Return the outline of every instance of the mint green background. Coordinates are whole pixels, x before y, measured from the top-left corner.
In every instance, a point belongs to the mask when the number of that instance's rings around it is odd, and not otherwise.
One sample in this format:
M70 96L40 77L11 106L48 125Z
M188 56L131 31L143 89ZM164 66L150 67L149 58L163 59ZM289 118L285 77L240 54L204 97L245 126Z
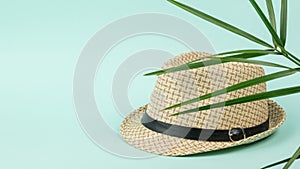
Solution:
M13 169L19 168L28 169L73 169L124 168L173 168L257 168L274 161L290 156L299 145L300 135L296 129L300 116L298 106L300 98L299 94L275 99L284 107L288 114L286 123L271 137L264 141L241 147L193 156L178 158L160 156L148 159L128 159L115 156L104 151L93 144L81 129L77 119L72 100L72 81L75 65L81 50L90 37L104 26L122 17L145 12L159 12L173 15L181 18L191 23L204 33L214 46L217 52L234 49L258 47L256 45L243 39L196 18L161 0L143 1L139 0L109 1L60 1L31 0L27 1L0 1L0 101L0 168ZM249 31L256 35L269 39L265 29L247 1L234 0L226 1L199 1L185 0L185 2ZM295 8L300 5L299 1L289 1L289 33L287 47L296 55L300 56L299 39L300 22L298 22L300 12ZM295 76L276 81L269 84L269 89L277 88L281 86L292 86L300 83L299 74ZM148 38L155 43L159 43L161 48L167 47L163 38ZM106 117L112 126L117 129L121 121ZM132 104L137 107L147 102L147 99L140 101L132 98ZM134 97L138 91L129 89L129 96ZM184 52L186 47L176 48L176 54ZM146 89L151 89L153 83L149 83ZM297 168L300 164L296 162L292 168ZM108 78L114 74L107 73ZM127 45L135 45L133 42ZM273 60L283 61L277 58ZM138 82L143 80L139 77ZM117 55L119 51L114 51ZM272 70L267 68L267 72Z

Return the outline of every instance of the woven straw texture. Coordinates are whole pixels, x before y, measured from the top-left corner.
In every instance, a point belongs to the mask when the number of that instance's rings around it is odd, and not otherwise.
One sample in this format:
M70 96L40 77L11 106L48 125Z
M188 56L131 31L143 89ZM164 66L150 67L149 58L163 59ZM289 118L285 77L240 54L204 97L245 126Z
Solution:
M253 142L269 135L282 124L285 119L285 113L283 109L273 101L265 100L218 108L171 117L169 115L178 112L205 105L224 101L266 91L266 85L262 84L256 85L209 99L170 110L161 111L166 107L218 90L251 79L264 75L264 70L259 66L243 63L225 63L217 65L171 73L159 76L152 94L148 105L144 106L133 112L122 122L120 130L122 137L130 144L139 149L158 154L174 156L193 154L215 150ZM154 132L144 127L140 121L142 116L145 111L154 119L168 123L184 126L191 127L214 129L229 129L235 127L245 128L254 126L262 123L269 118L270 126L269 130L254 136L235 142L214 142L198 141L174 137ZM163 65L163 69L180 65L209 55L208 53L194 52L190 52L178 56L168 61Z
M234 142L226 142L198 141L174 137L154 132L146 128L142 125L140 121L143 114L147 106L144 106L133 112L128 116L124 120L121 125L120 133L124 140L131 145L137 148L148 152L162 155L173 156L180 156L193 154L206 152L236 146L243 144L248 144L266 137L272 134L284 121L286 116L284 110L276 103L270 100L269 101L269 115L270 125L269 130L259 134L246 138L246 139Z

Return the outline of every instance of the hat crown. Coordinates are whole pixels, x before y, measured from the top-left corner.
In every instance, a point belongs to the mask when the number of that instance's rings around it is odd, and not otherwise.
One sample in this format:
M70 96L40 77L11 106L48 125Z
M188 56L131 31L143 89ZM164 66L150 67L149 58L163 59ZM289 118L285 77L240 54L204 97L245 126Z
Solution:
M148 105L146 110L149 116L159 121L189 127L213 129L228 129L236 127L240 127L245 128L255 126L266 121L268 117L268 105L267 100L262 100L224 107L212 109L174 116L169 116L172 114L198 107L246 96L267 91L266 90L266 84L263 83L214 97L194 103L169 110L161 110L167 107L219 90L247 80L253 79L264 75L264 71L261 66L244 63L230 62L216 65L193 69L169 73L158 76L155 87L153 91ZM199 59L209 55L208 53L196 52L191 52L189 53L181 54L167 61L161 68L164 69L181 65L196 59Z

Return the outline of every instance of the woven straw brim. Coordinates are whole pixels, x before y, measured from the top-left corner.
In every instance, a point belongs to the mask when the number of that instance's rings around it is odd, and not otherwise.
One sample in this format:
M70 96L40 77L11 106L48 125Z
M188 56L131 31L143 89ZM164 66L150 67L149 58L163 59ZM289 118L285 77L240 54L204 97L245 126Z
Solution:
M206 152L240 145L244 144L248 144L256 141L266 137L270 135L285 121L286 115L285 111L275 102L271 100L268 100L269 118L269 130L264 132L247 138L239 141L231 142L223 142L201 141L185 139L166 135L159 133L153 131L148 129L141 124L141 119L146 109L147 105L140 108L136 110L127 116L122 123L120 128L120 132L123 139L131 145L139 149L149 152L162 155L173 156L178 156L187 155Z

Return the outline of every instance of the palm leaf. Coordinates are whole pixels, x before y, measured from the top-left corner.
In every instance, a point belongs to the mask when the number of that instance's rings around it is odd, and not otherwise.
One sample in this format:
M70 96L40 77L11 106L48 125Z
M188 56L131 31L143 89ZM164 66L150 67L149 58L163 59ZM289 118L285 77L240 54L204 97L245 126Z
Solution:
M183 102L178 104L173 105L164 109L165 110L167 110L175 108L186 105L204 100L209 98L214 97L227 93L241 89L258 84L276 79L291 75L295 73L300 71L300 68L296 68L298 69L294 69L282 71L275 73L267 75L266 75L249 80L231 86L208 94Z
M258 5L255 1L256 0L250 0L250 1L252 5L255 9L259 15L265 25L271 34L273 38L278 45L283 46L283 44L281 40L274 29L273 28L271 24L266 17Z
M280 37L283 44L283 46L284 46L286 42L287 26L287 0L281 0L281 10L280 25Z
M266 0L266 3L268 11L270 22L274 30L276 31L276 22L274 9L273 5L272 0Z
M240 50L236 50L227 52L223 52L216 55L225 55L230 54L241 53L239 54L244 53L254 53L269 54L279 54L278 52L274 52L274 50L272 49L268 49L264 50L260 49L244 49Z
M200 59L193 60L193 61L187 63L190 63L205 59L209 57L220 56L225 56L231 54L237 54L250 53L254 53L269 54L274 54L279 55L280 53L274 51L274 49L268 49L264 50L258 49L245 49L241 50L237 50L226 52L224 52L208 56L200 58ZM243 58L245 58L244 56Z
M238 54L225 57L217 57L217 59L212 59L201 62L195 62L184 64L179 66L161 70L156 71L145 74L145 76L158 75L174 72L192 69L208 66L215 65L223 63L232 62L245 62L254 64L258 64L261 63L262 65L269 66L285 68L287 68L287 67L277 64L271 63L270 61L267 65L267 62L255 60L247 60L245 59L261 56L266 55L266 53L241 53L243 54ZM205 58L213 58L212 56L208 56ZM237 58L236 59L236 60L233 59ZM243 59L243 61L240 60Z
M269 48L272 48L272 46L266 42L244 31L236 27L222 21L218 19L204 13L179 2L172 0L167 0L171 3L193 14L209 22L225 29L243 37L248 39L261 45L265 46Z
M213 57L209 57L210 59L215 60L219 60L223 63L230 62L237 62L253 64L265 66L275 67L280 68L291 69L291 68L286 66L270 62L266 61L254 60L250 60L242 58L229 58L231 57L225 58Z
M211 59L209 64L208 61L202 62L193 62L185 64L183 64L179 66L166 69L156 71L145 74L144 75L144 76L161 75L167 73L175 72L180 71L196 68L202 67L210 65L213 65L220 64L220 61L212 60ZM261 56L266 55L268 54L258 53L248 53L246 54L239 54L228 56L226 57L239 58L249 58ZM200 61L202 59L201 57ZM208 57L203 57L206 58Z
M284 167L283 169L288 169L300 154L300 147L298 147L297 151L296 151L287 163Z
M272 26L275 31L277 30L276 27L276 21L275 16L274 9L273 5L272 0L266 0L267 10L268 8L269 19ZM277 44L275 40L274 39L273 37L273 42L276 47L277 45Z
M282 160L271 164L261 168L261 169L265 169L279 165L283 163L289 162L288 161L292 158L287 158L287 159ZM300 154L297 158L298 160L300 158Z
M262 168L260 169L266 169L277 165L281 165L280 164L288 162L291 158L286 158L288 159L285 159L275 163L273 163ZM297 158L298 160L300 158L300 154Z
M294 56L293 54L285 50L285 51L289 56L292 57L295 61L298 62L296 63L297 65L300 66L300 59L297 58L296 56ZM298 63L298 64L297 63Z
M292 94L299 93L300 91L300 86L295 86L297 87L293 87L276 90L271 91L267 92L263 92L261 93L243 97L230 100L223 102L212 104L196 108L180 112L170 115L173 116L190 113L200 111L217 108L221 107L228 106L245 103L255 101L271 98L283 96Z
M275 163L273 163L262 168L260 169L264 169L276 166L277 165L288 162L291 158L287 158L287 159L282 160ZM299 159L300 157L300 155L298 155L297 159Z
M300 66L300 62L298 58L291 54L282 47L278 46L281 50L281 55L282 55L297 65Z

